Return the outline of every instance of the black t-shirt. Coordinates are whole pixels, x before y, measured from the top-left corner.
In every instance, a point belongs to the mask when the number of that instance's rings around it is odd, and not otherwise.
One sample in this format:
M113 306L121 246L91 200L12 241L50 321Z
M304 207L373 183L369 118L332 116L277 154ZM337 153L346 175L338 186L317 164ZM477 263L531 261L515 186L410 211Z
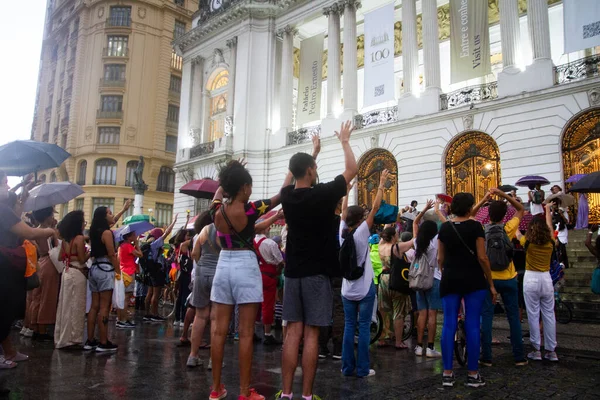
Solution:
M483 226L478 221L471 220L460 222L447 222L442 225L440 229L438 238L444 245L445 252L442 278L440 286L440 294L442 297L448 294L458 294L462 295L476 291L488 288L488 284L476 255L476 242L478 238L485 238ZM475 254L471 254L462 242L453 228L450 224L453 224L462 237L465 243Z
M347 185L344 176L340 175L331 182L324 184L318 184L311 188L296 189L292 186L284 187L281 192L281 200L288 227L288 232L286 248L286 261L285 276L291 278L299 278L323 274L332 276L339 267L338 254L339 244L337 237L339 226L339 220L335 214L336 207L341 198L346 195Z
M0 204L0 246L5 247L13 248L17 247L21 244L18 237L10 231L14 226L21 221L11 208L3 204Z

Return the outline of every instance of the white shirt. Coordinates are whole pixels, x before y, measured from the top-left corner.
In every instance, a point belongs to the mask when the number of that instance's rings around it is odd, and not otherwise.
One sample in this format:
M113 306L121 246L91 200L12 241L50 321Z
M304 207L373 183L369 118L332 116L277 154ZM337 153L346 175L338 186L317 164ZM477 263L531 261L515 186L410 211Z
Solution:
M565 228L561 230L558 230L558 223L556 227L558 231L558 237L559 241L563 244L568 244L568 230L565 223ZM569 218L568 213L564 209L560 208L560 213L561 211L567 223L569 222Z
M434 267L434 279L441 280L442 274L439 269L437 260L438 246L438 235L436 235L431 241L427 249L426 254L430 265ZM415 239L414 244L415 251L417 248L417 242Z
M355 243L358 266L364 264L364 271L363 276L356 280L350 281L343 279L341 292L343 297L351 301L359 301L366 297L373 283L374 273L370 257L369 244L370 231L368 225L365 221L356 229L353 236ZM348 228L344 220L340 225L340 246L344 241L342 234L343 230Z
M264 261L271 265L280 265L283 261L283 256L276 242L268 238L264 235L260 234L255 237L256 244L257 243L264 239L260 245L259 250L260 254Z

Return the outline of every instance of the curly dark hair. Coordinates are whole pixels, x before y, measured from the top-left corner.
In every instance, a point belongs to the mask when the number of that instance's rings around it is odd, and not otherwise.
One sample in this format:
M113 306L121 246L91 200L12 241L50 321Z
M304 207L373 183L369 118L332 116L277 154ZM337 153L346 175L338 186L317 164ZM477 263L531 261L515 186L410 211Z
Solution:
M232 160L224 167L223 167L219 173L219 180L221 186L229 198L234 199L245 184L252 185L252 177L246 168L238 161Z
M438 230L437 223L433 221L424 221L419 228L416 239L416 248L415 258L419 258L427 251L429 247L431 242L437 234Z
M68 213L58 224L57 228L61 236L64 240L69 242L75 238L76 236L83 235L84 212L80 210L76 210Z
M552 233L550 229L546 223L544 215L536 215L532 220L530 224L526 233L526 240L530 243L538 245L544 245L552 240Z

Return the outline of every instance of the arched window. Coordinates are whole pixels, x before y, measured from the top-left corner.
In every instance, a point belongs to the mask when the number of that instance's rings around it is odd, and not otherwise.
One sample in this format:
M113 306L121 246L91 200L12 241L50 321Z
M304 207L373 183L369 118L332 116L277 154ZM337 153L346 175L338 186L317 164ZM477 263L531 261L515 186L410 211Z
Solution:
M40 175L38 180L42 183L46 183L46 179L47 179L45 174L41 174L43 175Z
M55 174L54 170L50 175L50 179L49 181L50 183L57 182L56 172Z
M117 161L110 159L106 158L97 160L95 164L95 168L94 185L116 185L117 165Z
M171 168L162 166L160 170L157 186L157 191L164 192L169 192L174 193L175 177L175 172Z
M129 186L131 187L134 185L135 181L134 174L135 170L138 166L139 161L132 160L127 163L126 168L126 175L125 186Z
M225 132L225 121L227 106L227 92L229 81L229 75L227 70L223 70L216 75L210 86L211 101L210 116L211 119L210 124L210 134L209 141L214 141L223 137Z
M77 176L77 184L82 186L86 184L87 165L87 161L86 160L82 160L79 164L79 166Z

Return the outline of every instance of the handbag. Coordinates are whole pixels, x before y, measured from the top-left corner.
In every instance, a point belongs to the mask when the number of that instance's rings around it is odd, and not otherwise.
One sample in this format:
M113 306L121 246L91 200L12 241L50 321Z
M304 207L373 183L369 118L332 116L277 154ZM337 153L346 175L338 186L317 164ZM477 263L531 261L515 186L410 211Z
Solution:
M60 256L62 248L62 241L58 241L58 246L52 247L52 240L50 237L48 240L48 248L50 249L48 253L49 257L57 271L60 275L64 271L65 267L65 263L60 260Z
M408 276L411 263L408 260L405 253L401 258L396 257L392 246L391 255L391 260L390 262L391 266L389 275L389 287L391 290L406 294L410 294L411 290L409 286ZM398 243L394 246L398 249Z
M397 221L398 214L399 210L398 206L391 205L382 200L380 207L375 215L374 220L374 224L380 225L394 223Z
M591 287L592 292L595 294L600 294L600 266L599 266L594 269L592 276Z
M26 267L25 274L26 286L26 290L29 291L40 287L41 283L39 277L37 273L37 249L34 244L25 239L22 245L25 251L26 259Z

